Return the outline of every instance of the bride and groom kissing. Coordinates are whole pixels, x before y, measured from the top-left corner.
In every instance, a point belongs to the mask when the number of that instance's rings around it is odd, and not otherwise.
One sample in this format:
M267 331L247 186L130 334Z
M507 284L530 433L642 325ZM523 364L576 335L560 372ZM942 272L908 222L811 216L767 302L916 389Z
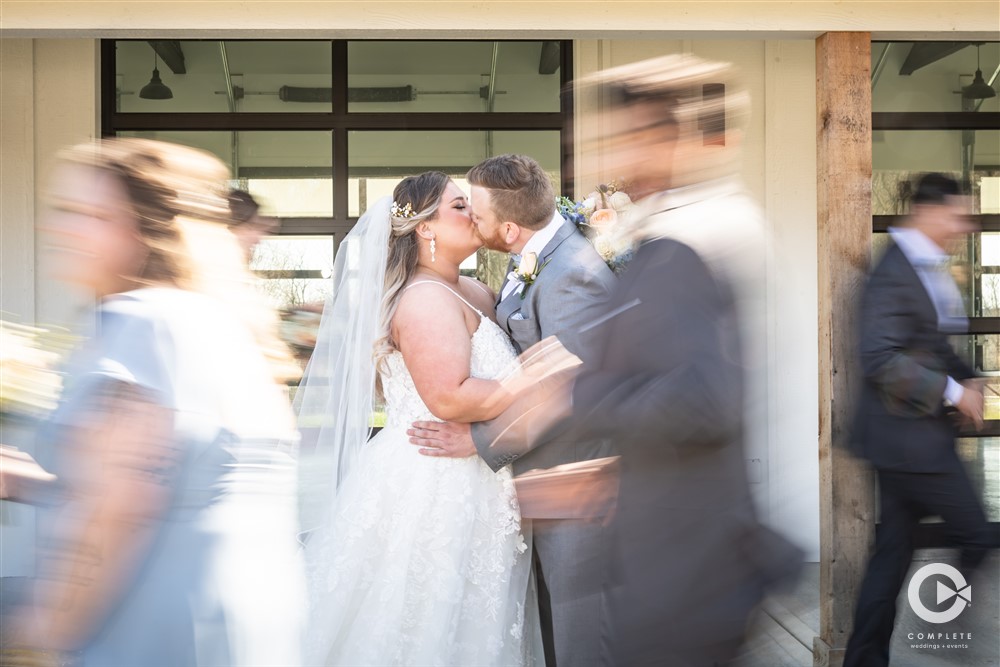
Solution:
M602 594L607 536L601 521L555 517L532 522L521 517L512 476L523 471L610 456L611 442L560 437L531 445L508 435L520 411L510 407L540 386L536 377L517 371L518 355L551 336L586 363L593 352L586 325L599 317L616 278L590 243L557 212L550 177L533 158L504 154L484 161L469 172L470 198L442 172L429 172L403 179L392 195L371 207L340 246L334 270L334 295L325 310L316 349L296 400L301 423L311 415L322 422L312 464L323 472L327 495L304 550L310 594L306 663L319 665L452 664L472 665L599 664L606 607ZM459 265L482 246L512 254L509 272L498 295L474 279L460 276ZM377 400L385 407L386 426L367 443L368 423Z

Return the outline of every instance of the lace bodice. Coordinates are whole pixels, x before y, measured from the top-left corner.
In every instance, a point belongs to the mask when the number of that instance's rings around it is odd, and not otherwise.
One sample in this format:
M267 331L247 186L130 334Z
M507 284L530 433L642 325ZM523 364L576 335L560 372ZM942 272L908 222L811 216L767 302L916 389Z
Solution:
M408 428L413 421L439 421L428 409L418 394L401 353L397 351L387 358L388 374L382 376L383 390L386 403L386 428ZM480 313L480 324L471 339L470 377L484 379L497 379L503 377L512 368L517 356L509 338L498 325Z

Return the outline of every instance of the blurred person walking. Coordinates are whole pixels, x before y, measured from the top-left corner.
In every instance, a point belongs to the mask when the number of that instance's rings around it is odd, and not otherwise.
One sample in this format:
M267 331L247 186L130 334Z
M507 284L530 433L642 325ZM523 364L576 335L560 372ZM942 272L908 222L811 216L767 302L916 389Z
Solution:
M87 667L207 665L299 665L304 589L296 541L294 420L278 380L287 370L274 332L275 317L254 294L238 243L227 229L226 169L217 159L199 151L151 141L108 140L65 151L56 174L47 226L60 278L97 296L97 333L71 359L64 396L39 436L39 462L55 479L37 473L4 478L4 491L13 498L48 505L41 513L36 591L22 607L13 640L24 647L56 651L80 651Z
M583 83L602 86L612 101L611 124L620 133L604 138L613 172L624 176L633 194L643 197L633 232L639 247L615 290L606 314L588 326L600 329L601 342L595 363L585 367L572 389L572 430L615 439L621 453L621 476L617 512L613 519L609 664L686 666L720 665L738 655L748 618L767 585L798 569L802 552L756 520L744 459L751 394L759 381L759 362L747 344L747 329L761 320L762 296L753 288L763 273L762 221L756 205L744 194L738 178L739 133L733 126L750 104L729 66L681 54L607 70ZM702 94L716 84L724 85L724 95Z
M237 239L243 251L248 265L252 258L254 250L261 240L276 233L280 228L280 220L260 215L260 205L251 194L243 190L233 189L228 193L228 202L231 215L230 230Z
M989 528L982 505L955 450L956 415L981 429L984 404L982 389L973 370L953 351L946 336L967 332L968 324L961 295L948 270L949 255L956 243L974 230L968 218L968 204L954 178L932 172L918 179L912 200L912 211L901 226L889 229L892 242L873 270L861 302L860 356L864 375L852 436L852 448L874 466L878 477L881 518L875 546L857 601L853 633L846 648L845 667L887 666L898 595L912 561L914 532L923 517L936 515L944 519L961 551L960 569L967 577L982 562L990 542Z

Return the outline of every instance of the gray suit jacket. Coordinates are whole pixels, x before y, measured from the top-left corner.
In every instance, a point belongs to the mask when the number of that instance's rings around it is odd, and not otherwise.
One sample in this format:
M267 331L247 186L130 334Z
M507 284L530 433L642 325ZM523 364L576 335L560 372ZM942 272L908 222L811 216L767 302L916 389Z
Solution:
M512 293L505 300L498 297L497 318L500 325L511 337L518 352L522 352L544 339L553 336L586 363L594 358L594 337L583 330L587 324L599 318L615 284L615 277L588 240L569 222L565 222L539 255L539 264L548 263L538 274L537 279L520 294ZM610 455L610 444L602 441L579 441L570 434L548 442L527 442L508 427L523 411L524 405L516 405L495 420L472 424L472 435L480 455L495 471L511 463L515 473Z

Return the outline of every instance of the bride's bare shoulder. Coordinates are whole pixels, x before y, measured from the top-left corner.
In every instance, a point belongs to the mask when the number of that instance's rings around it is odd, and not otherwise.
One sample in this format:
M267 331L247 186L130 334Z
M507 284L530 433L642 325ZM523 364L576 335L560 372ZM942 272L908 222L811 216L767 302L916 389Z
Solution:
M411 281L405 286L393 317L393 327L407 326L411 323L437 319L439 324L444 324L451 320L464 321L462 302L446 284L437 281L421 279Z
M492 301L496 298L496 293L485 283L475 278L467 276L463 276L459 279L464 285L468 286L473 294L482 295Z

